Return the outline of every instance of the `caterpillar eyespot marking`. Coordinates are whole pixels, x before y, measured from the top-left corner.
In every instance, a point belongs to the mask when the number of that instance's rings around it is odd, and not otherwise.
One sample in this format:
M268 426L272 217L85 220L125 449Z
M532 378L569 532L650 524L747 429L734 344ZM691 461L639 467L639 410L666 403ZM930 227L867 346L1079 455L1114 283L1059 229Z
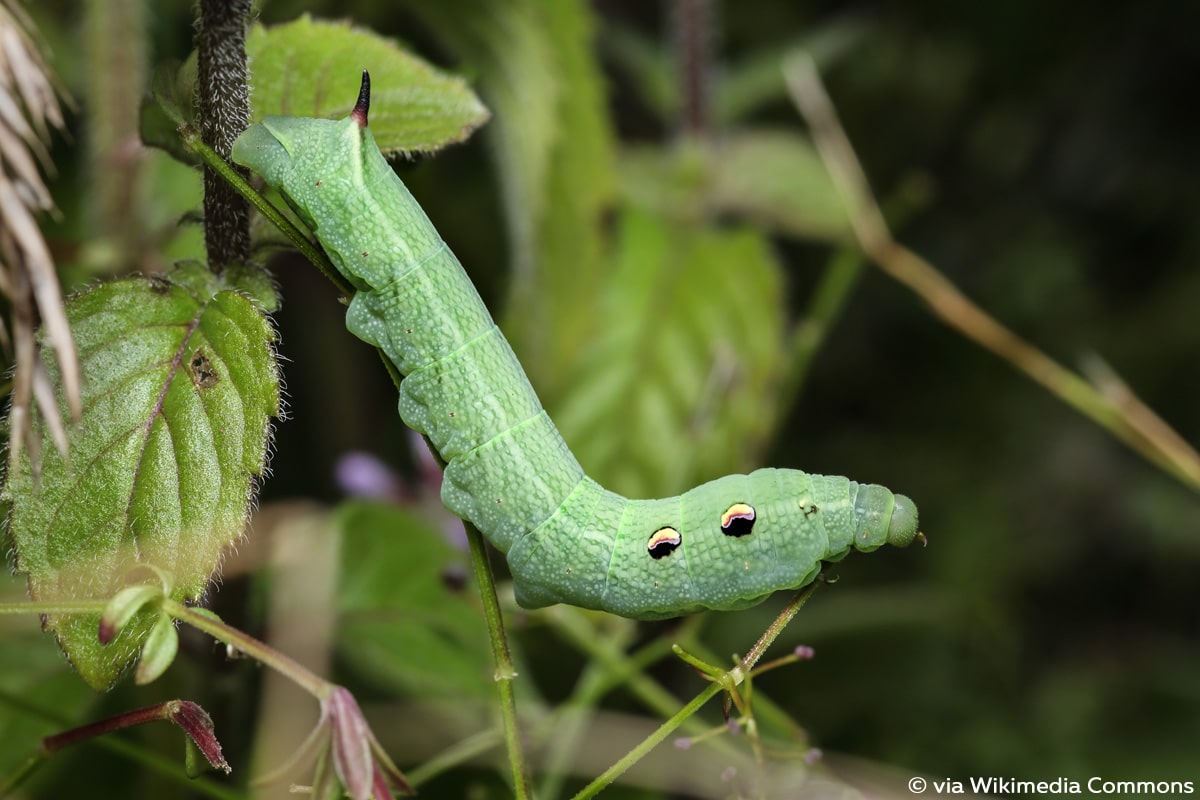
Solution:
M650 537L647 544L647 549L651 557L658 560L670 555L682 542L682 537L676 529L669 527L662 527L655 531Z
M739 537L751 534L756 517L755 509L747 504L739 502L733 504L722 514L720 524L722 532L729 536Z
M918 515L913 501L882 486L790 469L764 469L714 480L669 499L629 499L608 491L586 475L563 441L464 270L380 152L368 125L369 77L364 73L354 113L340 121L269 116L246 130L233 146L233 158L280 191L302 219L314 222L316 239L331 255L361 251L361 260L333 258L335 265L357 290L348 306L348 330L381 350L402 377L400 412L406 424L426 436L447 463L441 499L452 512L475 525L508 559L517 602L530 609L562 601L638 619L661 619L706 609L743 609L778 590L795 589L812 580L821 561L839 559L851 549L871 551L885 544L907 546L918 534ZM450 409L478 408L486 395L487 413L458 414Z

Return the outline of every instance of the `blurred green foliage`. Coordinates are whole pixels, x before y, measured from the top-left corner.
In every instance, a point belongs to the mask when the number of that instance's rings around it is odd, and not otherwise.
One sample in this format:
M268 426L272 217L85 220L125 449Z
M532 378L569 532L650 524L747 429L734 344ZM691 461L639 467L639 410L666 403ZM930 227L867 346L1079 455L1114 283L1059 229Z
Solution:
M504 323L551 411L597 405L567 437L605 478L638 493L664 492L756 461L877 481L917 498L930 547L840 562L837 585L820 590L780 643L814 645L817 658L764 675L754 688L801 724L831 773L852 780L874 774L842 753L898 768L873 780L905 797L903 777L915 771L959 777L1194 779L1194 743L1200 739L1200 592L1200 499L1007 367L935 322L905 289L847 258L838 212L777 71L779 57L798 44L815 54L844 124L898 236L1003 322L1069 366L1095 352L1189 441L1200 442L1198 168L1196 103L1191 99L1200 8L1165 1L1101 9L1045 4L856 4L852 16L832 5L764 0L715 7L712 121L699 141L680 140L680 83L671 66L669 5L631 0L454 0L448 3L272 0L261 11L266 23L311 14L352 20L471 80L494 119L465 145L398 169ZM414 467L387 376L372 353L347 335L331 290L304 263L279 261L281 343L291 418L279 427L263 511L285 498L339 499L331 465L344 450L365 449L411 473ZM438 679L465 688L465 665L480 663L458 606L436 625L395 629L365 649L343 640L333 673L377 706L376 730L406 770L478 731L485 712L422 702L430 684L386 655L434 636L449 660ZM554 740L567 713L560 705L600 661L560 630L568 624L624 644L675 636L718 655L745 651L783 605L782 596L748 612L642 627L600 615L513 615L530 728ZM749 304L723 317L702 299L672 299L656 318L711 319L718 330L674 341L645 331L647 317L621 313L621 293L653 286L653 258L639 276L627 248L636 235L677 256L693 251L725 295L744 282ZM250 771L258 683L251 665L224 662L197 636L176 669L150 690L198 700L208 709L242 781ZM83 774L93 796L182 796L180 784L94 746L58 756L28 789L36 797L79 791ZM593 722L625 721L583 745L577 774L592 777L636 740L654 680L686 699L701 686L689 668L665 659L609 696ZM756 375L706 417L719 443L655 421L647 407L678 424L696 410L652 400L670 388L632 369L635 349L701 386L719 370L721 351ZM0 649L37 650L26 675L7 674L4 691L71 718L90 718L147 701L125 685L90 708L48 666L52 641L5 628ZM64 143L56 152L63 219L54 244L81 280L99 272L86 222L91 194L77 152ZM283 575L251 557L233 562L213 605L229 621L258 632ZM359 582L337 602L350 628L411 611L385 576L345 571ZM838 275L847 287L804 371L778 318L794 324ZM190 3L156 3L143 46L151 61L188 56ZM60 0L33 7L68 87L98 68L73 42ZM478 770L455 769L420 786L423 797L505 796L490 749ZM403 549L368 555L364 543L383 527L394 537L432 536L427 524L394 531L384 512L361 512L342 557L404 563ZM692 769L716 797L739 791L718 777L745 743L722 736ZM425 584L418 605L447 601L429 574L396 574L396 584ZM2 728L4 767L22 757L15 721ZM644 781L655 789L613 789L612 797L670 797L672 785ZM453 554L415 546L412 564L453 563ZM181 195L179 170L157 169L163 197ZM777 742L795 733L766 709L760 723ZM143 749L173 755L181 748L144 735ZM672 754L653 754L647 767L671 775ZM596 383L622 387L611 400L585 392ZM705 283L699 272L679 283L699 298ZM0 722L31 718L10 703ZM789 372L804 375L798 396L789 394ZM144 203L149 226L164 209ZM729 272L703 260L721 252Z

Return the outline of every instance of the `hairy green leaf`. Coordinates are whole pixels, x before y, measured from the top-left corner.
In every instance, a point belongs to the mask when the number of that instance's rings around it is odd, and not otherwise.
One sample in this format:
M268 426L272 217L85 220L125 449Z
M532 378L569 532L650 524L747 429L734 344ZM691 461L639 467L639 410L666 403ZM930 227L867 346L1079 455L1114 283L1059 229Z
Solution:
M223 549L241 534L249 513L254 477L264 469L270 419L279 408L278 377L269 322L246 296L225 286L198 264L182 266L169 276L137 277L102 284L70 299L67 309L84 371L84 418L71 429L69 457L46 450L39 474L25 452L10 466L4 496L13 504L9 523L19 571L25 573L35 601L66 604L109 599L125 585L127 574L138 565L149 565L170 578L172 599L199 598L219 563ZM46 623L79 673L94 687L108 687L136 657L156 617L149 607L135 615L107 647L98 642L99 613L48 613Z
M370 123L376 142L385 154L433 151L465 139L488 119L489 113L464 81L435 69L426 62L400 49L394 42L343 23L315 21L305 15L290 23L268 29L255 25L246 44L252 64L252 121L258 121L267 115L283 115L340 118L349 114L357 98L362 69L368 69L373 81Z

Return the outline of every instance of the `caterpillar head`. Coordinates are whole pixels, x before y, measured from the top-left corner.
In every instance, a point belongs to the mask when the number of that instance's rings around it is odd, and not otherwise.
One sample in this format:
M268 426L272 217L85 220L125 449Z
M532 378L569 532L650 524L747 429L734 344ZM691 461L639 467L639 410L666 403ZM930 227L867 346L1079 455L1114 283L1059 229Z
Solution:
M250 126L235 142L232 152L233 161L250 169L264 178L268 185L280 188L290 201L309 194L308 185L301 182L313 175L334 175L361 172L361 166L356 170L353 164L361 164L363 151L375 148L364 148L370 101L370 76L364 69L358 99L351 114L340 120L315 119L299 117L267 116L259 123Z
M262 176L268 185L277 188L289 205L314 233L336 208L324 208L322 204L345 196L339 192L314 190L331 181L343 180L359 171L352 168L361 161L362 132L351 116L341 120L331 120L268 116L260 123L250 126L235 142L232 153L232 160Z
M924 543L924 535L919 531L918 514L915 504L909 497L901 494L895 494L892 510L887 533L887 542L893 546L906 547L912 543L914 539L921 539Z
M367 123L370 89L369 76L364 72L358 100L351 114L340 120L269 116L248 128L234 143L231 159L262 176L268 185L277 189L306 226L311 229L338 270L358 290L379 286L393 277L391 264L408 263L421 253L406 252L410 245L421 251L435 233L380 152ZM391 237L396 250L369 260L370 252L362 243L381 238L380 232L407 222L405 237ZM414 229L423 233L418 237L410 234Z

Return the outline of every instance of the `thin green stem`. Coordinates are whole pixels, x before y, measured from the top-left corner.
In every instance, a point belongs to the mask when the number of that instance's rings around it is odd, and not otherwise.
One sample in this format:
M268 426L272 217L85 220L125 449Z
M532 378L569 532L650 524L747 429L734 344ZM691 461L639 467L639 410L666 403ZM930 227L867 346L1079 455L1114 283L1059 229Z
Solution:
M711 699L722 691L722 687L714 681L654 732L576 795L574 800L584 800L595 796L610 785L622 774L647 755L655 747L667 738L685 721L691 717Z
M655 731L575 796L574 800L584 800L595 796L610 785L622 774L644 757L698 711L707 702L723 690L722 684L714 681ZM733 685L740 685L748 673L812 595L818 585L814 582L801 589L779 616L775 619L741 662L726 674Z
M786 731L794 735L804 735L807 739L805 730L783 709L762 692L757 692L755 699L755 714L764 724L776 729ZM718 656L698 641L686 641L682 642L692 654L711 663L716 663L720 660ZM756 670L757 675L762 673L763 669L770 668L774 662ZM794 656L784 656L779 660L794 659Z
M108 601L104 600L96 601L75 601L63 603L49 602L29 602L7 603L0 604L0 614L34 614L43 615L66 614L83 614L102 613L107 605Z
M202 610L186 606L174 600L165 599L162 604L163 610L170 615L199 629L221 642L253 658L268 667L287 677L319 700L325 700L332 692L334 685L294 660L257 639L223 622L213 615Z
M709 662L704 661L688 652L687 650L675 643L672 648L673 653L679 658L699 672L709 678L714 680L719 679L725 674L725 670L722 669Z
M800 589L781 613L772 623L747 655L743 658L739 668L745 670L751 670L758 662L769 647L778 637L805 604L820 584L820 580L814 582Z
M525 757L521 746L513 686L516 672L508 645L493 576L483 535L471 523L464 521L469 545L472 565L479 588L491 643L496 672L495 677L500 697L500 708L504 731L504 736L512 773L515 795L518 800L530 800L531 794Z
M622 660L615 666L590 658L571 695L554 712L540 721L536 729L534 741L548 745L543 763L542 778L537 797L556 798L560 796L571 764L577 756L589 723L601 698L613 688L640 674L652 664L662 659L668 652L665 639L659 638ZM593 637L605 641L609 647L623 652L635 631L634 626L627 626L615 635L597 635ZM571 615L579 620L578 629L593 634L599 634L594 618L577 612ZM571 607L559 606L546 616L560 620L558 612Z

